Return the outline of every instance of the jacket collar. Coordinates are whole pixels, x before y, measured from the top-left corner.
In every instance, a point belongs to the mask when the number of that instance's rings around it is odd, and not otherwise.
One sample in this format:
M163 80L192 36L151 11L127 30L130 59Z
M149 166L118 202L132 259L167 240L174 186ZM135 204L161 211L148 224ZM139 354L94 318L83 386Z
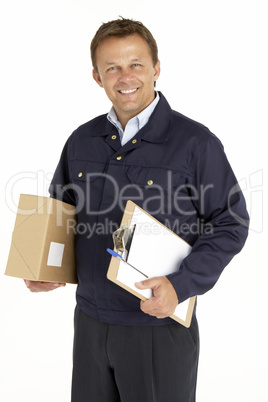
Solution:
M153 143L159 143L163 142L167 140L171 124L172 111L166 99L162 93L158 91L160 99L153 112L147 124L136 134L135 138L144 140L145 141ZM116 129L112 123L107 120L107 115L103 115L103 119L101 119L100 123L96 126L90 136L106 136L110 134Z

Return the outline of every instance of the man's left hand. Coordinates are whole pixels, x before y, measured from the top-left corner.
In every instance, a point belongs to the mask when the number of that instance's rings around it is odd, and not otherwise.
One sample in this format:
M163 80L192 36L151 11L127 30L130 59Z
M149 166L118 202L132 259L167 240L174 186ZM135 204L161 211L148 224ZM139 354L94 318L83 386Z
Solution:
M164 318L168 317L173 314L179 302L176 292L173 286L169 280L164 276L160 277L156 277L140 282L135 283L135 286L139 289L152 289L153 295L151 299L145 301L141 301L141 310L145 313L154 316L158 318Z

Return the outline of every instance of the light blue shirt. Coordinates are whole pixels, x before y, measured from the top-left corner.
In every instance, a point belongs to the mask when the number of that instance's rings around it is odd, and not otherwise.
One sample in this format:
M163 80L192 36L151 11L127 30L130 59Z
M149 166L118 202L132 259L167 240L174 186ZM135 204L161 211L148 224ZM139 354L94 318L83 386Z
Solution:
M140 129L146 125L158 102L160 98L158 93L156 91L156 96L154 100L141 112L128 121L126 125L125 130L123 130L121 124L118 119L115 111L113 107L112 107L107 116L107 118L118 130L122 146L126 144L129 140L133 138Z

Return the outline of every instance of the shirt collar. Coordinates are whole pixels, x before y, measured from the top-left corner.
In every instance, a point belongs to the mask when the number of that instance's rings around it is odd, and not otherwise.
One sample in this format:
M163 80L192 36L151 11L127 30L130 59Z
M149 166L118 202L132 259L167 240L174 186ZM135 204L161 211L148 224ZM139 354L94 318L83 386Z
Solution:
M141 130L147 123L157 104L160 99L158 92L155 92L156 95L154 100L142 111L137 115L130 119L127 124L136 124L137 128L137 131ZM113 106L112 107L107 115L107 119L119 130L119 132L123 133L123 130L120 122L117 117L116 113Z

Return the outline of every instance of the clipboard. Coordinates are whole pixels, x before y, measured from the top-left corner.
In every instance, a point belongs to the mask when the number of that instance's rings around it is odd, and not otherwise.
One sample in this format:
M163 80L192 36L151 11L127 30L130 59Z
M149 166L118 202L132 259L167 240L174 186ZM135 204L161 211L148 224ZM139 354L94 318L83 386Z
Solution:
M120 227L113 235L115 245L114 250L123 257L120 259L112 256L107 274L107 278L127 291L144 301L152 297L152 292L150 289L140 290L135 287L134 283L144 280L148 277L161 276L167 275L176 271L179 267L182 261L191 251L191 246L168 228L153 217L133 202L128 200L125 208ZM196 299L196 295L183 302L178 304L171 318L186 327L190 326Z

